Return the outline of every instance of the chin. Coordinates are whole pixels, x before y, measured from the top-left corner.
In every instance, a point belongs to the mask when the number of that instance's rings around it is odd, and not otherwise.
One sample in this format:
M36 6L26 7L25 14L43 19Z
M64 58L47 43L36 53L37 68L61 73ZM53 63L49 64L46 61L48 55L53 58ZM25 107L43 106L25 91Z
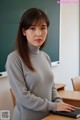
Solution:
M39 48L42 44L36 44L38 45L34 45Z

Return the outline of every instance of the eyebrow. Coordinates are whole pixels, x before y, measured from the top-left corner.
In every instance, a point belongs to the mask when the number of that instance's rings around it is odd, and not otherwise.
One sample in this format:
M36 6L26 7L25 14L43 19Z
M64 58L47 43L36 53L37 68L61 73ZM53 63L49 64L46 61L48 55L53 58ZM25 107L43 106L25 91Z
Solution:
M42 25L38 25L40 26L47 27L46 23L44 26L44 24ZM30 25L33 26L37 26L35 25Z

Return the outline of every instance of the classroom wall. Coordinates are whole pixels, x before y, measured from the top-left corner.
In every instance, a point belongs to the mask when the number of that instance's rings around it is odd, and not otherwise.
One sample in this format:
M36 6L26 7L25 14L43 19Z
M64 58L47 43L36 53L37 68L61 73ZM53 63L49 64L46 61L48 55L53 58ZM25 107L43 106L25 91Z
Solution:
M60 11L60 15L61 23L60 28L61 26L61 31L60 40L61 44L60 55L60 65L59 65L55 67L53 67L53 71L55 80L56 82L65 83L66 85L66 89L68 89L72 90L71 76L72 77L79 75L79 4L61 4Z
M56 0L50 0L50 3L49 0L33 0L35 1L31 0L23 1L21 0L18 5L18 1L16 0L12 0L14 1L8 0L8 3L10 4L6 4L4 0L1 2L0 3L0 57L1 55L0 62L0 72L6 71L5 70L5 63L8 55L15 47L15 40L19 23L21 17L23 12L27 9L31 7L36 7L40 8L45 12L46 12L50 20L50 24L48 38L50 40L48 40L46 45L43 50L44 51L46 51L49 55L52 61L59 61L59 25L60 9L60 5L59 3L58 5ZM7 44L8 43L9 44L5 45L5 40ZM54 20L54 25L53 23Z

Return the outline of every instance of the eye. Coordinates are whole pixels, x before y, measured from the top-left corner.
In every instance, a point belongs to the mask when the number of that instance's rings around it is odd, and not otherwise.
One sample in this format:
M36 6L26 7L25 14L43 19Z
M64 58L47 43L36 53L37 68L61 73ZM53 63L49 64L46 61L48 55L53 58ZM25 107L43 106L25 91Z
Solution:
M35 30L37 28L33 27L28 28L31 30Z
M47 27L41 27L41 30L43 30L47 29Z

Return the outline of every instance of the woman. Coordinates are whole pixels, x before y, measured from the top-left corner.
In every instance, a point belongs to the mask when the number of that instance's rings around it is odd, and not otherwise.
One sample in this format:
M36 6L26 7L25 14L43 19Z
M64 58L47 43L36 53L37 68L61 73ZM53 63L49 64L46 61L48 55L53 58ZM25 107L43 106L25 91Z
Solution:
M22 17L19 26L18 34L17 36L16 43L17 49L9 55L7 59L6 68L11 87L16 98L16 104L13 115L13 120L40 120L48 115L50 110L57 111L67 111L69 112L75 108L75 107L65 103L64 104L62 100L59 96L55 87L54 79L53 74L51 67L51 62L49 57L46 53L41 51L41 49L44 45L46 41L48 33L49 22L48 18L45 13L41 10L36 8L32 8L25 11L25 12Z

